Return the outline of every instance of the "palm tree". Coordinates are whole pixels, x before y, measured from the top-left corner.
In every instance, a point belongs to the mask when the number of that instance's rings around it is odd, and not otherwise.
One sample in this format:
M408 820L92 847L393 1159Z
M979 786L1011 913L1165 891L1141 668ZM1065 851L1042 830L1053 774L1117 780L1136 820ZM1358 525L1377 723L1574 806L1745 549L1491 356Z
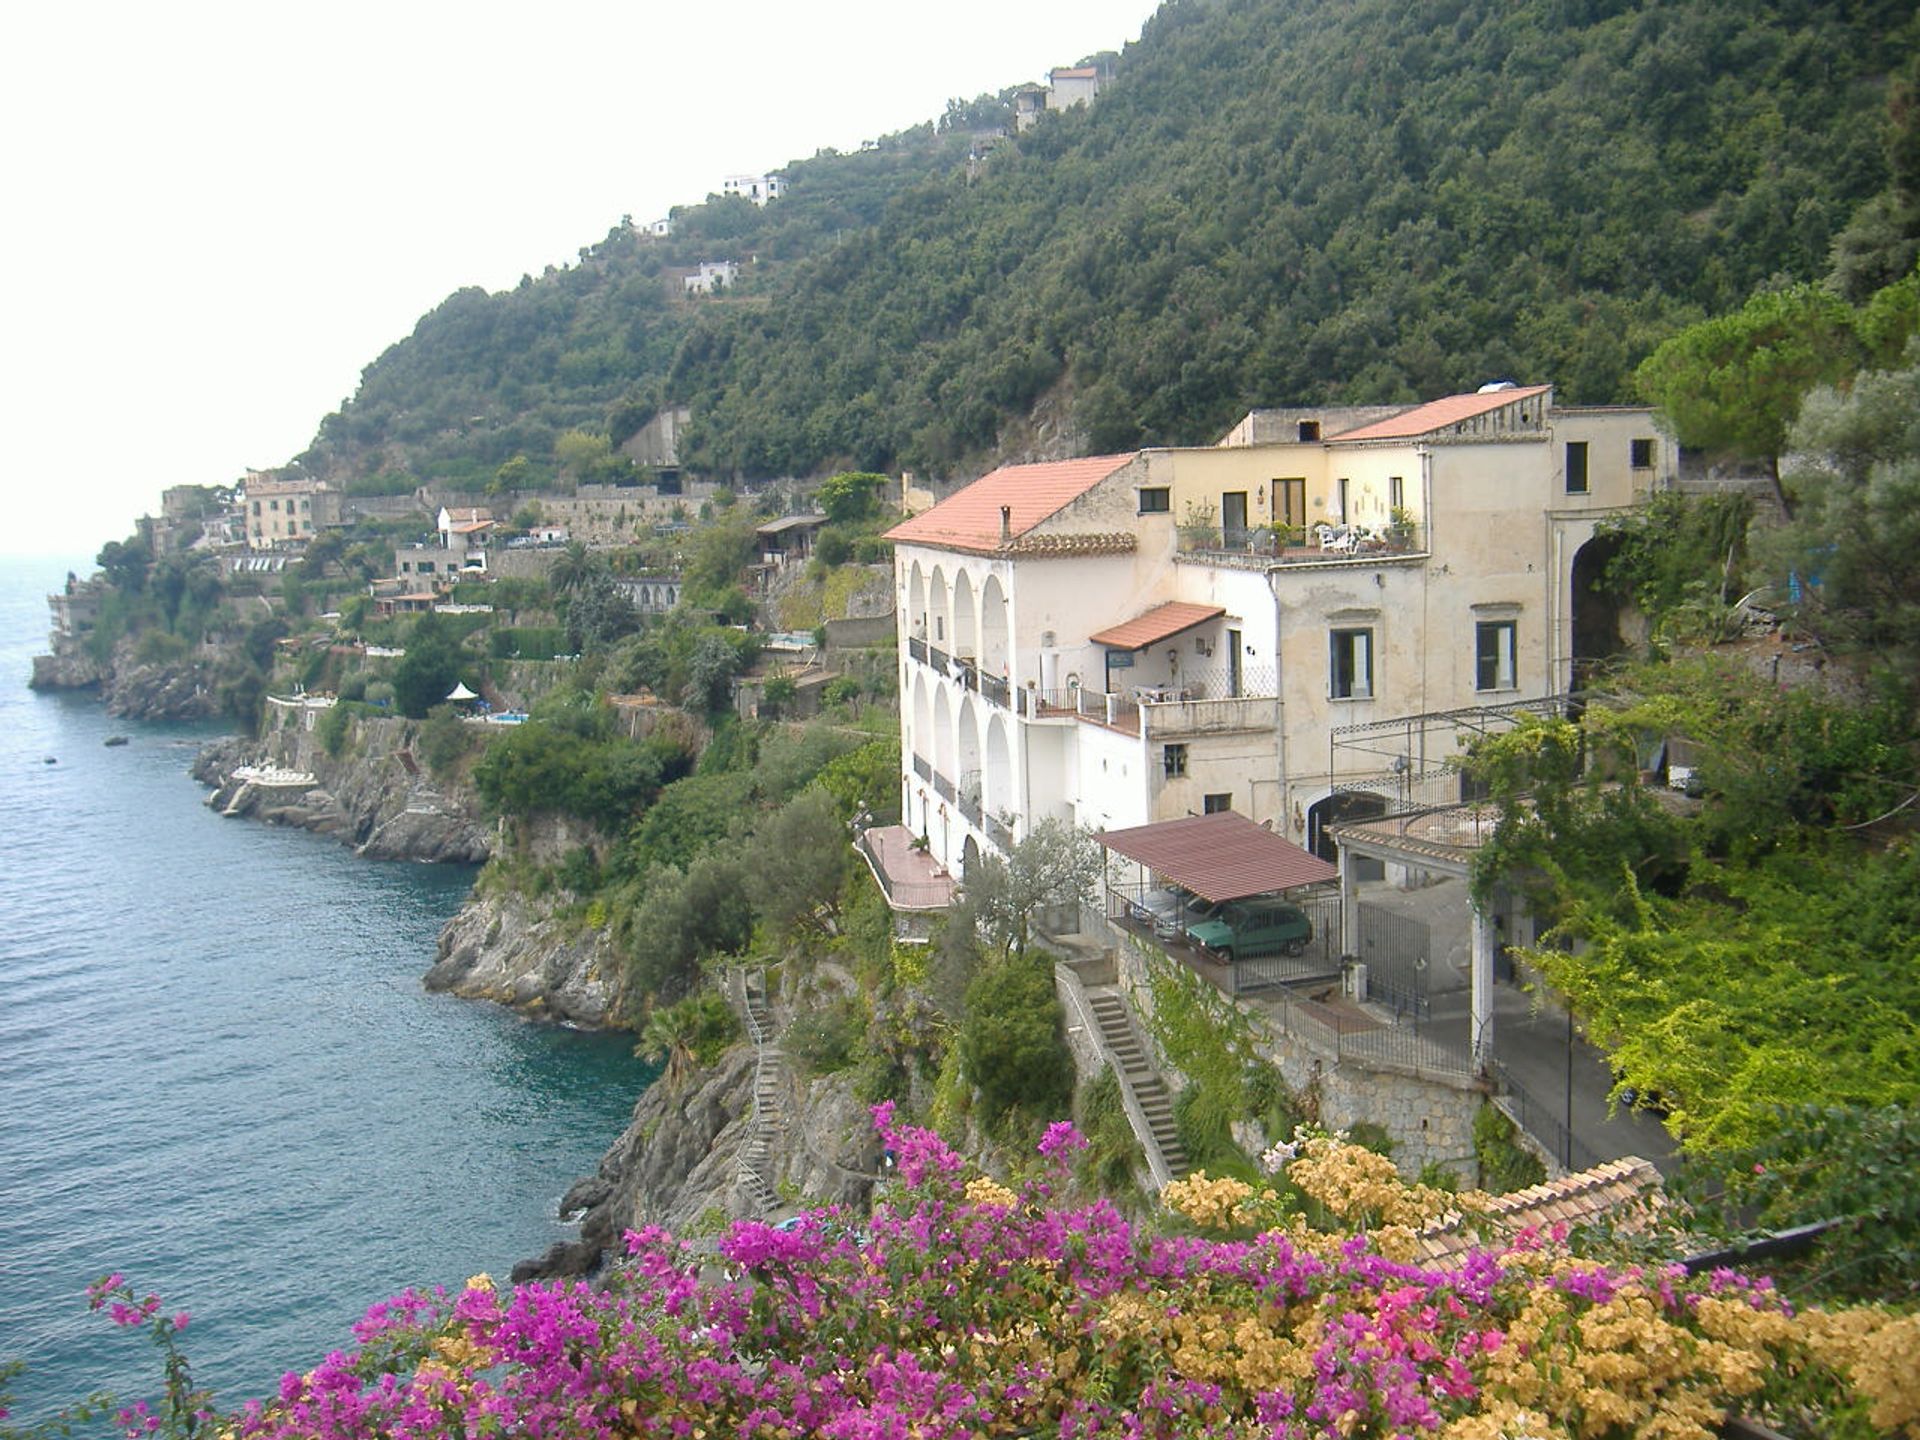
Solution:
M558 594L578 590L593 576L604 568L604 562L581 541L571 541L555 559L549 573L549 583Z

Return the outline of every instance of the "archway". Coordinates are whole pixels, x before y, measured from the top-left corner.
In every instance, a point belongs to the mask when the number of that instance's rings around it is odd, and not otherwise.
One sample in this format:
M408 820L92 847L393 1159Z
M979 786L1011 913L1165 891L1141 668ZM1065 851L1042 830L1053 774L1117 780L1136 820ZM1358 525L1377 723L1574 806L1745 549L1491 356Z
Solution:
M968 573L962 569L955 577L953 587L952 634L951 652L960 658L977 659L979 652L979 634L973 583Z
M1338 847L1329 832L1330 827L1342 823L1380 818L1387 814L1387 801L1382 797L1366 791L1346 791L1332 794L1310 806L1307 819L1307 849L1330 863L1338 863ZM1366 857L1354 857L1353 876L1359 880L1380 880L1385 878L1384 862Z
M1602 534L1582 545L1574 556L1570 577L1571 599L1572 689L1577 692L1587 688L1595 671L1630 650L1632 644L1623 632L1623 622L1630 624L1638 616L1629 599L1606 584L1605 569L1622 547L1621 537Z
M980 619L981 642L980 665L982 673L1003 678L1010 678L1008 599L998 577L990 575L981 588Z

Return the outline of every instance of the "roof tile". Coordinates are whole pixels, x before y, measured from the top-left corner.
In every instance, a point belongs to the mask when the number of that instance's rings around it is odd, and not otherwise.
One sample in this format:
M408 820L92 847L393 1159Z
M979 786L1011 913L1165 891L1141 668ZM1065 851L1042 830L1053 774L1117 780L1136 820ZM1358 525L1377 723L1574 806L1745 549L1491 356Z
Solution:
M1005 540L1018 540L1134 458L1132 453L1044 463L1004 466L979 479L928 510L893 527L883 538L893 541L982 553L999 552ZM1001 507L1009 510L1007 533L1002 536Z
M1408 438L1430 434L1518 401L1545 394L1552 388L1548 384L1443 397L1413 408L1393 417L1330 437L1337 441Z

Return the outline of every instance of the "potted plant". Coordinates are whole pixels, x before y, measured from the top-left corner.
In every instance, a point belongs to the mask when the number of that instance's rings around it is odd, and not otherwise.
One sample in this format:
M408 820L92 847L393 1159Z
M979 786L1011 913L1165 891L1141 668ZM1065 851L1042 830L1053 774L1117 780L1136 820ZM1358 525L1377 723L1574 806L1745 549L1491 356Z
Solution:
M1411 544L1416 528L1415 515L1406 506L1395 506L1390 509L1389 520L1385 533L1389 544L1396 548L1405 548Z

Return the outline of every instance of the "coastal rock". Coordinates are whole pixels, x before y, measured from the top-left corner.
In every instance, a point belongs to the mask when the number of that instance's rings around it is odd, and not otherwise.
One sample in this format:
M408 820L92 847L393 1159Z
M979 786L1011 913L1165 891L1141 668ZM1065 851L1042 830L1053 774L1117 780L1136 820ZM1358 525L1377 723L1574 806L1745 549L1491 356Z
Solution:
M33 657L30 687L36 690L86 689L98 686L104 677L103 668L83 653L44 654Z
M102 699L108 714L141 720L191 720L213 718L221 713L216 675L211 665L200 661L165 665L135 663L124 651L116 655L113 667L102 679Z
M336 837L370 858L478 864L491 854L491 831L471 799L456 787L438 785L412 753L415 724L402 719L356 717L338 754L329 754L307 722L317 712L297 711L259 740L225 739L205 747L193 767L194 776L215 790L207 803L222 814L303 828Z
M436 962L425 976L426 988L470 998L490 1000L535 1016L595 1027L615 1023L620 999L621 966L605 933L552 917L519 893L474 895L441 932Z

